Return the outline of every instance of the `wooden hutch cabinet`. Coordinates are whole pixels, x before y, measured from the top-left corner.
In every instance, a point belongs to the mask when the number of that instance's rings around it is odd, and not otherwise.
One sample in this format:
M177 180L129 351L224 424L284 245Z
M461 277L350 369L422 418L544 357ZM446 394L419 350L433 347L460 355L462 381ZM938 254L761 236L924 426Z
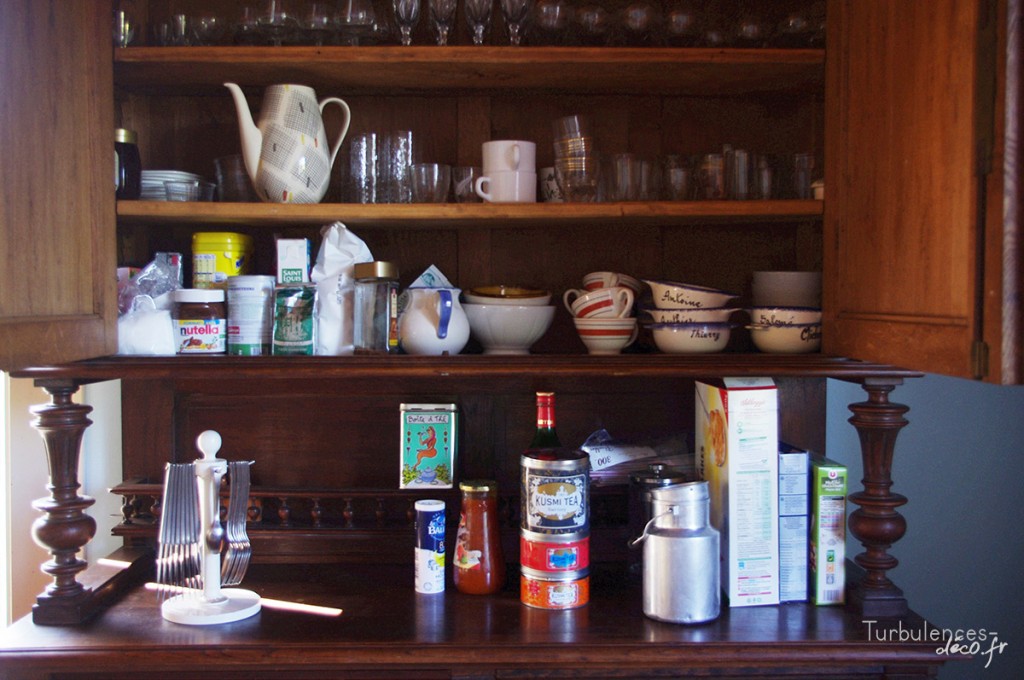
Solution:
M1017 383L1018 311L995 269L1019 268L993 236L1006 228L993 204L1015 193L997 160L1004 140L1005 28L1019 0L956 2L829 1L825 48L537 47L472 46L264 47L129 47L110 51L111 2L15 0L0 9L5 156L0 366L46 389L53 401L34 410L50 463L52 496L37 502L36 539L54 554L43 570L55 578L29 617L0 635L0 677L209 677L589 677L913 677L934 675L943 660L931 642L898 643L878 634L893 627L927 629L885 574L897 563L888 550L906 531L888 473L906 407L888 400L893 388L927 370ZM578 443L599 427L623 437L659 437L692 431L695 379L765 375L779 384L781 437L794 444L823 451L826 378L859 382L866 400L850 406L862 444L865 474L849 529L865 546L852 568L847 607L782 606L728 609L711 625L687 627L654 622L642 615L639 585L625 575L628 520L625 488L594 489L592 602L571 612L536 610L520 605L515 577L498 597L417 597L412 588L410 508L417 495L397 490L398 407L401 402L454 402L462 415L457 476L494 478L502 491L506 559L517 557L518 455L531 436L534 390L556 391L562 440ZM452 357L116 357L115 265L144 263L158 250L188 252L194 231L237 230L255 238L257 271L272 272L276 237L318 238L323 225L340 220L367 242L376 258L398 262L404 286L432 263L462 288L502 281L538 285L560 294L588 271L611 269L726 288L749 300L751 272L770 268L824 271L824 353L799 356L759 354L740 332L721 355L662 355L643 337L637 350L615 357L588 357L564 313L528 357L493 357L474 349ZM338 163L330 194L318 205L116 201L108 183L115 126L137 130L144 167L212 174L214 158L238 152L238 129L226 81L241 84L255 110L265 86L293 81L345 99L353 111L350 133L413 129L423 160L476 165L482 142L503 137L536 140L539 167L551 164L551 120L586 111L604 152L698 154L730 145L769 154L813 151L826 180L826 200L697 201L572 204L356 204L341 202ZM255 559L245 584L270 599L258 617L226 626L184 627L161 620L156 595L141 586L151 574L163 466L195 459L195 435L212 427L224 435L223 457L254 460L250 524ZM123 498L123 568L84 565L75 555L96 529L77 484L78 449L90 412L71 398L83 383L122 380L123 481L112 490ZM239 3L174 0L121 0L140 24L202 5L228 12ZM343 608L340 618L278 608L283 601ZM984 140L992 161L979 175L975 153ZM989 347L988 372L969 361ZM436 494L457 508L457 490Z

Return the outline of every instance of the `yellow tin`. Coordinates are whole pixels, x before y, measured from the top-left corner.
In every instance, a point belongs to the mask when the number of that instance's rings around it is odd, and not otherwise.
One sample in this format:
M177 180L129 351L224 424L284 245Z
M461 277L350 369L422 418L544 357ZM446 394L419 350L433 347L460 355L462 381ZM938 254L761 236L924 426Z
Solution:
M225 289L228 277L250 273L253 256L253 242L251 237L245 234L226 232L196 232L192 240L193 262L192 288L212 288Z

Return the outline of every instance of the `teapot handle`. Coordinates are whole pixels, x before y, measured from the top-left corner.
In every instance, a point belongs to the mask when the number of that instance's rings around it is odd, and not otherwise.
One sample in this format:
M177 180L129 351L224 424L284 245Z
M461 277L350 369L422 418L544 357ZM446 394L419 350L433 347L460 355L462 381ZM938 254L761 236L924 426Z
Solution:
M331 144L330 151L330 167L333 167L335 159L340 147L346 136L349 128L351 117L351 112L346 102L339 98L333 97L329 97L319 101L319 108L322 114L326 106L332 103L336 104L342 109L344 116L343 123L339 134L336 140Z
M444 340L447 337L449 324L451 318L453 306L453 300L452 291L448 289L440 289L437 291L439 308L438 310L439 316L439 320L437 332L437 337Z

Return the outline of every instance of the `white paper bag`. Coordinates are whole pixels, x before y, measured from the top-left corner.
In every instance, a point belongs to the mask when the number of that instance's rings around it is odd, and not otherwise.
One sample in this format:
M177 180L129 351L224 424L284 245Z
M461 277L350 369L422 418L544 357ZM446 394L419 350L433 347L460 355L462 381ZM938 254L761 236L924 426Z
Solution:
M353 268L356 263L374 261L367 245L341 222L336 222L323 227L321 231L322 240L315 264L311 273L311 280L317 287L316 320L316 338L315 355L340 355L353 353L353 322L354 288Z

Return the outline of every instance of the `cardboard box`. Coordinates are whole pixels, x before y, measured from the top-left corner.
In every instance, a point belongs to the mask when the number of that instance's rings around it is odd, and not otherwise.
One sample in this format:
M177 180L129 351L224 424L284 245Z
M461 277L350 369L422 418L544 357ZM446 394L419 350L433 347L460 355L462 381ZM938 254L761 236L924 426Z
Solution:
M847 474L845 466L828 459L812 459L811 490L810 570L812 598L816 605L841 604L845 602L845 545Z
M310 281L311 253L311 243L309 239L278 239L276 244L277 252L277 284L305 283Z
M457 419L457 406L453 404L404 404L400 405L401 417L400 489L433 489L452 488L456 451Z
M779 538L780 602L804 601L808 600L809 524L809 453L780 441L779 446Z
M695 431L697 471L701 478L708 481L711 500L711 524L721 532L721 583L730 607L777 604L779 600L778 471L778 412L776 387L770 378L727 378L716 384L696 382L696 423Z

